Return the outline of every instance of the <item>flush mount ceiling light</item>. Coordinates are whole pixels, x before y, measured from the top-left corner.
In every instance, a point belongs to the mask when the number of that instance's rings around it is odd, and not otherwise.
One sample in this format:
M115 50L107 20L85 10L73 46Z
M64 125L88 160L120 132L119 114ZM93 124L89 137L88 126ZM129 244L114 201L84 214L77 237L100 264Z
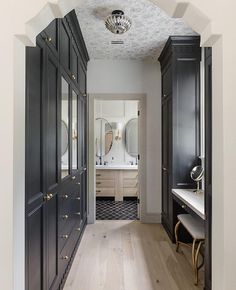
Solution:
M110 31L115 34L122 34L129 30L131 26L132 23L129 17L125 16L123 11L121 10L114 10L111 15L108 16L105 22L106 28Z

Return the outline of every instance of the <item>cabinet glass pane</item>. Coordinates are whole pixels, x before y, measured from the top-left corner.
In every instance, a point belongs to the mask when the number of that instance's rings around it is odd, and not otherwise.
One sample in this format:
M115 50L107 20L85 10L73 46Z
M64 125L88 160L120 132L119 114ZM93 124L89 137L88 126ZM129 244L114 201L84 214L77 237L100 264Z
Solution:
M78 167L78 99L77 95L73 90L72 93L72 169L77 169Z
M61 99L61 177L62 179L67 176L69 175L69 85L63 77L62 78L62 83L61 88L62 92Z

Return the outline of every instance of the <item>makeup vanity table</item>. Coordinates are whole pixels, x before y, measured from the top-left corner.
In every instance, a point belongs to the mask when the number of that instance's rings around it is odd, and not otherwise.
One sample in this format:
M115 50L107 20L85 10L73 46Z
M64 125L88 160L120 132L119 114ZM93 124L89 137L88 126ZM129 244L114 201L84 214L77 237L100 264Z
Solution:
M183 209L189 213L189 214L196 215L202 219L205 220L205 216L204 197L204 191L201 191L197 193L192 189L172 189L172 192L173 198Z

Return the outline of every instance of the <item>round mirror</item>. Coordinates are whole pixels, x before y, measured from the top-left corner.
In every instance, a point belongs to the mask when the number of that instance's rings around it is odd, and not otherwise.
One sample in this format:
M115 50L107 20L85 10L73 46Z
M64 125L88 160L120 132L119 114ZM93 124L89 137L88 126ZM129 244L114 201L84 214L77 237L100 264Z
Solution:
M196 182L197 182L197 188L196 192L199 192L200 188L200 181L201 181L203 177L204 171L203 167L199 165L200 166L196 166L191 170L190 175L192 179Z
M113 134L112 127L108 121L106 119L102 118L97 118L95 124L95 131L96 151L96 156L98 157L102 157L108 154L112 147L113 141Z
M125 131L125 147L128 154L133 157L137 157L138 155L138 118L133 118L126 124Z
M63 156L66 152L68 148L68 127L66 123L62 119L61 124L61 155Z

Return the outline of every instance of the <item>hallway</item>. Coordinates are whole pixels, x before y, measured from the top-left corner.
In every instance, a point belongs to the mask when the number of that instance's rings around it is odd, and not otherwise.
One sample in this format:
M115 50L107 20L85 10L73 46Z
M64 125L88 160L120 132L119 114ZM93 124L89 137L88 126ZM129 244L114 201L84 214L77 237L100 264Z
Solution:
M180 255L175 252L175 246L170 241L160 224L143 224L138 221L99 221L92 225L88 225L86 229L64 288L66 290L161 290L181 290L202 289L203 282L203 271L200 271L200 278L199 287L194 286L193 281L193 273L190 261L191 254L189 249L181 247Z

